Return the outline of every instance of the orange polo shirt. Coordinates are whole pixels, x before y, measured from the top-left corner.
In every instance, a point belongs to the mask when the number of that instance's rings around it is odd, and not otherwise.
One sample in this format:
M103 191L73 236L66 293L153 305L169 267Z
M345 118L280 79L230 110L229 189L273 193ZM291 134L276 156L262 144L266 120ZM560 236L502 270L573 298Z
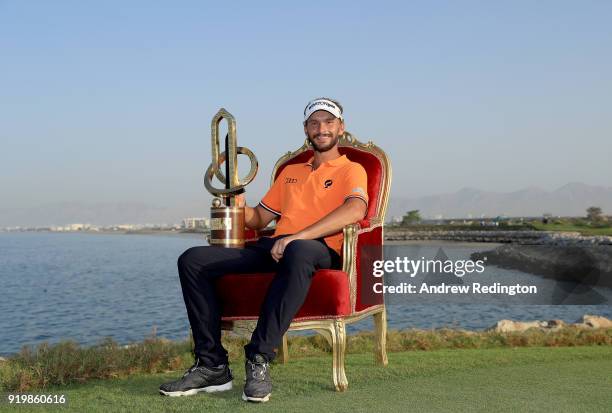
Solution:
M275 236L296 233L318 221L344 203L346 199L354 197L362 199L367 205L368 200L367 189L367 177L365 169L359 164L351 161L344 155L323 163L314 171L312 165L313 157L306 163L288 165L282 171L260 203L262 207L280 216L276 226ZM342 246L343 236L341 231L324 238L326 244L340 255Z

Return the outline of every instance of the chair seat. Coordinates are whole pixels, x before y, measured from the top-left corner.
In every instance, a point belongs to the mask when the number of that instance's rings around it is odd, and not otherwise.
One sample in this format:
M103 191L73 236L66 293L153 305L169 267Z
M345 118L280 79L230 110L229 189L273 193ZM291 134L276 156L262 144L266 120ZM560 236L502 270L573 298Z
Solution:
M222 312L222 320L226 321L235 320L254 319L258 317L267 290L274 276L274 273L253 273L249 274L228 274L219 278L216 284L216 290ZM351 313L348 275L344 271L325 269L315 272L306 300L293 320L303 320L347 316Z

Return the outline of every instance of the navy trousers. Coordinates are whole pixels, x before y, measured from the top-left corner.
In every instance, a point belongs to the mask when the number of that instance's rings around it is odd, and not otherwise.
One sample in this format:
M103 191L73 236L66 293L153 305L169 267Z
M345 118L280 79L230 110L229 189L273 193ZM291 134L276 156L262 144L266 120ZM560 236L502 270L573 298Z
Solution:
M254 244L241 249L208 246L192 247L185 251L178 259L178 271L184 299L195 345L194 353L205 365L214 366L228 363L227 351L222 347L220 326L221 318L220 309L215 292L215 281L226 273L242 273L275 272L261 308L257 324L250 341L245 347L245 356L251 360L257 353L261 354L270 362L276 355L274 349L279 347L283 336L295 315L302 305L308 292L314 272L318 269L339 268L341 260L337 253L326 245L323 239L311 240L295 240L287 245L282 258L278 263L272 259L270 251L276 240L283 237L263 237Z

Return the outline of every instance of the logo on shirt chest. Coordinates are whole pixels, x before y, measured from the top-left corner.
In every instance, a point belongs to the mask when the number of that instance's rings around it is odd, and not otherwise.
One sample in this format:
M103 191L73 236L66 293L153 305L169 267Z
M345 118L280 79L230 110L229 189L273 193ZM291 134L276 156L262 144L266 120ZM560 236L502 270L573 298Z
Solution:
M296 183L299 181L295 178L286 177L285 180L285 184Z
M330 179L326 179L328 180L325 180L324 185L325 188L330 188L333 183L334 182Z

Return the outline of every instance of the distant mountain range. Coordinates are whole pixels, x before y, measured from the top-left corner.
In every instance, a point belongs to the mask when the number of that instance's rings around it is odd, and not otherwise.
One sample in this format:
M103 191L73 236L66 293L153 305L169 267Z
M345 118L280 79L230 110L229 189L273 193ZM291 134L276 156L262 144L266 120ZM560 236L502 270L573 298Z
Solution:
M418 209L424 218L437 218L478 217L483 216L494 217L499 215L512 216L540 216L544 213L565 216L584 216L588 206L597 206L602 208L604 214L612 215L612 187L593 186L581 183L569 183L553 191L547 191L537 187L529 187L518 191L505 193L479 190L467 187L453 193L411 198L395 198L392 193L387 218L400 217L409 210ZM184 217L200 217L209 215L210 199L198 201L190 201L168 207L153 206L143 203L94 203L70 202L44 205L33 208L0 208L0 227L19 226L38 226L65 225L73 223L87 223L97 225L132 224L166 224L179 223Z
M604 214L612 214L612 187L595 186L573 182L565 185L553 191L547 191L538 187L530 187L516 191L506 193L480 190L475 188L466 187L452 193L413 198L391 198L387 214L388 218L401 216L410 210L418 209L424 218L436 218L479 217L483 216L494 217L501 215L510 216L540 216L545 213L563 216L586 216L586 209L591 206L597 206L602 208Z

